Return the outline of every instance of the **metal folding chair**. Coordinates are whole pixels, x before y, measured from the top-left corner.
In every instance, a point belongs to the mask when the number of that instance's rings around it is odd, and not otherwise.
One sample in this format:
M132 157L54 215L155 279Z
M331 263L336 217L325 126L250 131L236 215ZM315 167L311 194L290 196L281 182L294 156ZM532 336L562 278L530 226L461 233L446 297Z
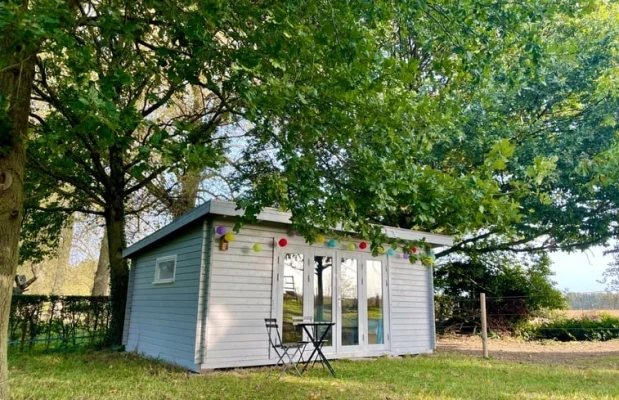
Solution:
M268 374L269 377L275 369L282 363L282 369L279 374L278 378L292 367L300 377L301 373L297 366L297 362L293 360L299 353L300 362L303 362L303 352L308 342L283 343L278 327L277 320L273 318L266 318L265 323L270 345L277 355L278 359L275 365ZM273 331L275 331L275 335L273 335Z

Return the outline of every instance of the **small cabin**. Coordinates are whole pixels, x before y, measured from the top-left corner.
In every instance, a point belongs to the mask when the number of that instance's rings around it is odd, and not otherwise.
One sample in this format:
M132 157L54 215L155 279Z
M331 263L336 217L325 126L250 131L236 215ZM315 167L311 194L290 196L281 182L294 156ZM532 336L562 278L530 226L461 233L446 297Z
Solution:
M211 369L268 365L277 362L276 354L270 349L264 318L277 318L284 341L299 341L302 334L292 325L293 317L307 317L319 321L334 321L335 325L322 350L331 359L429 353L435 349L432 269L417 263L412 265L400 249L374 256L366 243L350 234L341 233L341 239L326 237L310 245L301 237L290 232L290 214L267 208L260 213L256 224L246 225L237 233L232 233L236 218L242 213L233 203L212 200L194 209L153 234L125 249L123 256L131 260L126 316L123 340L126 350L169 361L196 372ZM438 247L452 245L452 237L384 226L383 231L387 237L413 241L424 240L427 246Z

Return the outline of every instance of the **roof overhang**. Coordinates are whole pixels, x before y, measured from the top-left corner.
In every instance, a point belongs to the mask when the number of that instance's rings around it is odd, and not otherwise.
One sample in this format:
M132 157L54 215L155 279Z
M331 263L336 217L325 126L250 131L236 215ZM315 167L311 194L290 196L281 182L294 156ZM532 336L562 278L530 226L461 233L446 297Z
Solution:
M235 217L243 215L244 211L237 208L235 203L216 200L211 200L197 207L180 217L168 225L127 248L123 252L123 258L129 258L133 255L145 249L156 242L190 224L197 221L208 215L213 215ZM405 229L387 226L383 226L382 229L384 234L389 238L412 241L423 240L430 245L434 247L451 246L454 239L450 236ZM265 208L257 217L258 222L269 222L283 224L291 224L291 214L277 210L273 208ZM342 231L341 227L336 227L336 230Z

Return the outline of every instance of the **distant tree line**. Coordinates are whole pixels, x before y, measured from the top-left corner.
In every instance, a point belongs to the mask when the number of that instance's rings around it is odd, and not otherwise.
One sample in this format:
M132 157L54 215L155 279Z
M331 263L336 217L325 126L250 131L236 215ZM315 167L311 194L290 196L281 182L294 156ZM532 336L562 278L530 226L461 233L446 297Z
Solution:
M619 309L619 293L598 292L598 293L569 292L565 294L571 310L615 310Z

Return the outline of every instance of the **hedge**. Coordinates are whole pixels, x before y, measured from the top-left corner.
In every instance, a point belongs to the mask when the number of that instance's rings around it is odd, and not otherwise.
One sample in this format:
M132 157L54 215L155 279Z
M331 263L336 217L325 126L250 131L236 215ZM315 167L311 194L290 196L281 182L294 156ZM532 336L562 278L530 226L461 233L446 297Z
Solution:
M538 340L547 339L561 341L605 341L619 338L619 318L606 314L602 314L598 317L570 318L560 318L535 324L531 323L527 323L519 328L517 333L524 338L530 340Z
M72 296L17 295L13 295L9 325L9 345L23 350L41 346L45 348L76 346L86 343L95 345L102 342L108 329L111 315L108 297Z

